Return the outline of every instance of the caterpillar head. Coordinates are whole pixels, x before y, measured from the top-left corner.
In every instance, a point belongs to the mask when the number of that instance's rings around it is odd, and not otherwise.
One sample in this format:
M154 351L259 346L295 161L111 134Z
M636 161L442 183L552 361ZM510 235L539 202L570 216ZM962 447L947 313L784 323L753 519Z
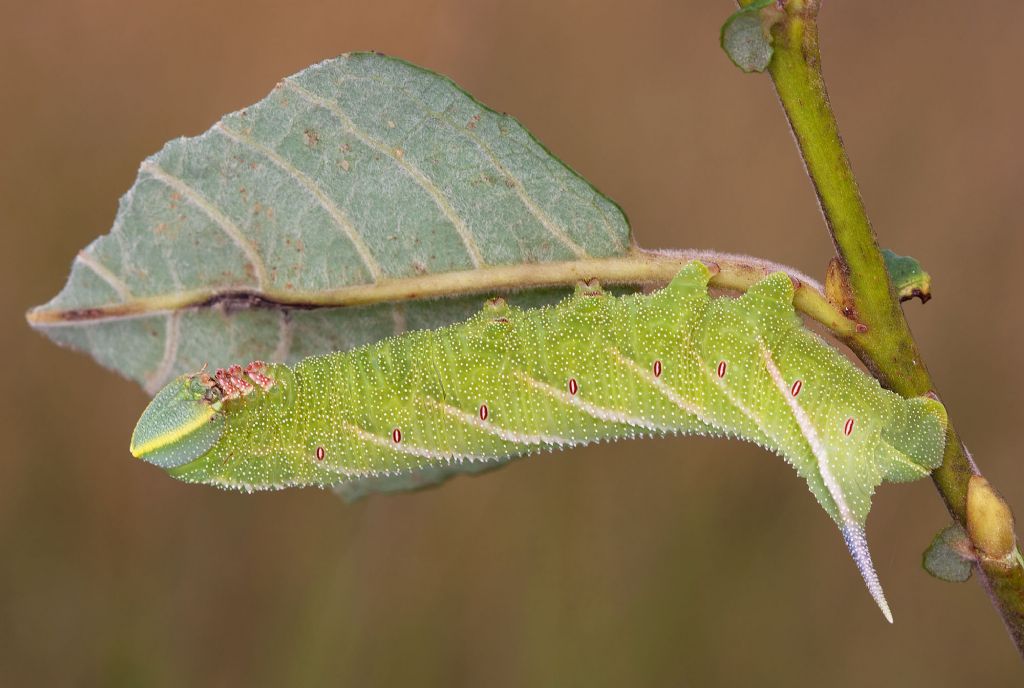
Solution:
M132 436L130 450L133 456L167 469L183 465L201 456L217 441L223 431L224 417L220 410L223 392L210 376L202 373L180 376L164 387L150 402L137 424Z

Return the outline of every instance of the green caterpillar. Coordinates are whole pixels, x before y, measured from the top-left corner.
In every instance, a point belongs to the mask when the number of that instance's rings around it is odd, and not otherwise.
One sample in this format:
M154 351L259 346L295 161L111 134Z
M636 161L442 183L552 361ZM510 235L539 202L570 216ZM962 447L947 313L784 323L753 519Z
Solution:
M293 367L263 363L179 377L157 394L139 421L132 438L131 451L182 480L250 490L292 486L349 484L373 488L395 488L392 476L412 476L398 487L418 484L417 476L439 477L539 451L643 435L688 434L742 438L778 453L791 463L840 529L871 594L889 621L891 616L870 558L864 528L874 488L884 481L909 481L928 475L942 460L946 414L940 402L927 398L905 399L888 391L804 327L792 307L793 284L783 272L766 277L740 298L710 298L707 289L710 272L697 261L685 266L667 287L651 294L616 297L585 283L557 306L523 311L495 298L467 322L435 330L412 332L348 352L308 358Z

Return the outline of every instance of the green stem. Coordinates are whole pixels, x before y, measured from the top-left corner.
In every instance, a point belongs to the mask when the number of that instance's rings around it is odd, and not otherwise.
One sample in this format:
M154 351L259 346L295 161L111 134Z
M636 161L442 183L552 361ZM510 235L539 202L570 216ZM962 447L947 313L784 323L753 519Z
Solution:
M838 253L826 285L826 293L859 328L842 338L884 385L907 397L933 393L934 385L921 357L890 281L835 122L821 70L816 19L821 0L779 0L786 16L772 28L775 50L768 69L794 134ZM969 531L993 530L1012 533L1012 520L1008 507L991 523L968 522L968 487L972 476L981 474L950 423L943 465L932 474L935 485L953 517ZM1024 570L1017 557L988 556L974 539L979 556L978 573L1019 652L1024 656ZM740 0L743 7L752 0Z

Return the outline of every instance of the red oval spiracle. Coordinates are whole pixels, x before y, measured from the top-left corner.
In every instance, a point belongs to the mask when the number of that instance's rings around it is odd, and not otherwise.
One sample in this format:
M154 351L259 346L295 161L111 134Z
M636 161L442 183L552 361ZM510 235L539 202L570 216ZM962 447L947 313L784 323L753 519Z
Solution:
M402 434L400 428L394 428L392 432L392 439L395 444L400 443L402 439Z
M724 361L720 361L717 367L717 374L719 378L724 378L726 371L727 367L727 363L723 360Z
M799 394L802 388L802 380L796 380L793 384L791 388L791 394L794 398Z
M325 449L321 446L316 447L315 455L317 460L322 461L325 457Z
M659 378L662 373L662 362L659 360L655 360L653 366L653 373L655 378Z
M846 436L850 436L853 430L854 426L854 418L853 417L847 419L843 429L843 431Z
M573 396L577 394L578 390L578 384L575 378L570 378L568 383L568 387L569 393Z
M479 409L478 414L481 421L486 421L489 415L489 410L487 404L482 404Z

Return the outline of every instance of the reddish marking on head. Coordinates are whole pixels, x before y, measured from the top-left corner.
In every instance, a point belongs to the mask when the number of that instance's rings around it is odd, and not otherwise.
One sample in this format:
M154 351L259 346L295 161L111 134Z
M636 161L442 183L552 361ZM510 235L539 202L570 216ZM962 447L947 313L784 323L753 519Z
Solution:
M793 384L790 391L792 396L795 397L799 394L802 388L802 381L798 379Z
M397 444L401 442L402 438L402 434L400 428L394 428L392 432L392 438L393 442Z
M848 418L844 426L843 431L846 436L850 436L853 430L855 421L853 417Z
M723 360L718 363L717 369L717 374L719 378L724 378L726 373L727 365L726 361Z
M225 369L221 368L217 368L214 374L215 383L223 388L224 388L228 385L230 381L230 377Z
M489 410L487 404L482 404L479 408L478 414L481 421L486 421L489 415Z
M659 360L655 360L653 366L653 373L655 378L659 378L662 373L662 362Z
M253 391L253 385L244 377L241 366L236 364L226 369L217 369L215 376L216 384L221 390L225 399L229 399L238 398Z
M322 461L325 457L325 449L321 446L316 447L315 455L317 460Z
M568 389L570 394L574 396L578 393L578 384L575 378L570 378L568 385Z
M509 323L509 319L505 317L504 317L493 318L493 322L501 324L507 324Z
M257 360L249 363L245 369L245 374L265 391L270 389L273 385L273 380L265 374L266 370L266 363Z

